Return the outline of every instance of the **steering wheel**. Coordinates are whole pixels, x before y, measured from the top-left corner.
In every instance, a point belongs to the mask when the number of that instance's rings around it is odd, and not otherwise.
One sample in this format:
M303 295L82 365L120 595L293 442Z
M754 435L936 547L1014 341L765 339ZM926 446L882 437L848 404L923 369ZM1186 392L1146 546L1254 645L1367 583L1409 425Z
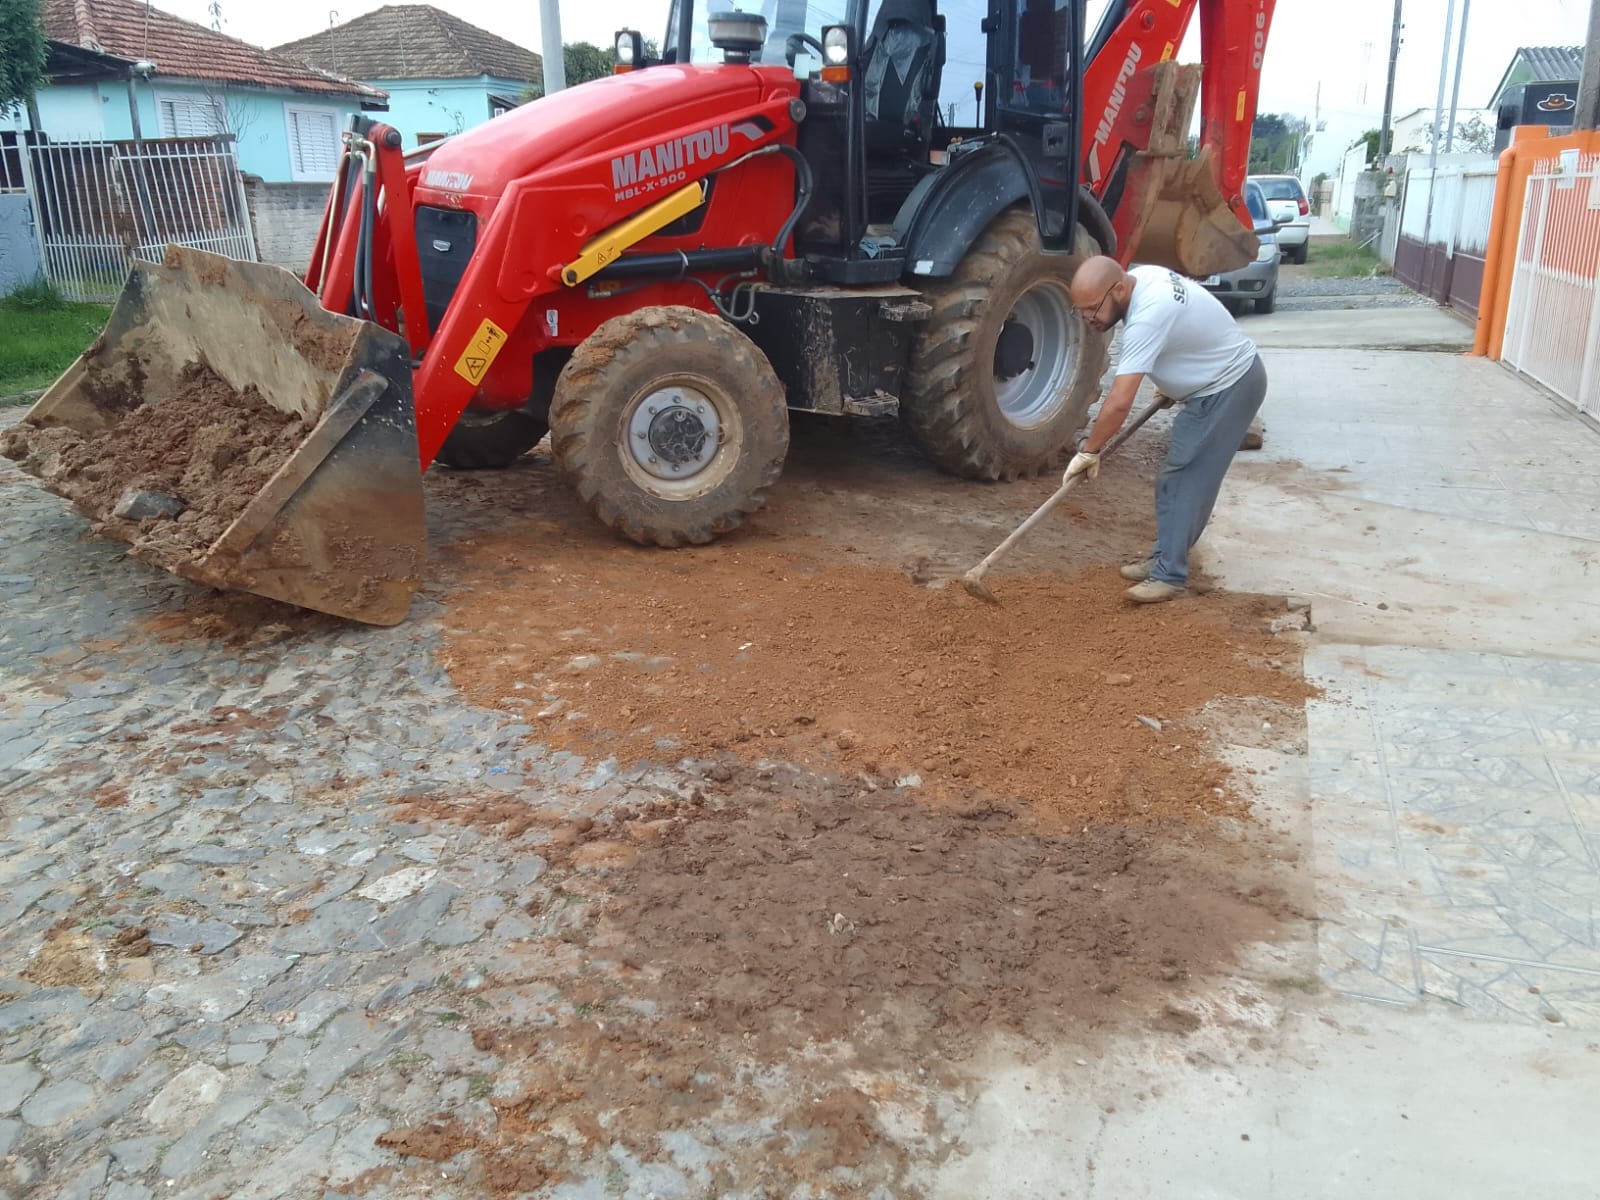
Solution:
M805 32L797 32L789 35L786 41L786 57L788 65L791 69L795 66L797 57L803 47L811 47L815 52L820 62L823 56L823 48L819 39Z

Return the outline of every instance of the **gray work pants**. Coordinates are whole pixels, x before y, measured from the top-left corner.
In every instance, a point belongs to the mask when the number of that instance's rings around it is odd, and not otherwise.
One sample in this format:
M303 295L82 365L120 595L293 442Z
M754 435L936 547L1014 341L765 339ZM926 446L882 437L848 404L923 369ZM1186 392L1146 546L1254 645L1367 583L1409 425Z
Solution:
M1155 498L1157 532L1150 578L1184 587L1188 578L1188 553L1206 527L1227 470L1263 400L1267 389L1267 373L1258 355L1248 372L1236 384L1219 392L1185 401L1173 420L1169 452L1157 480Z

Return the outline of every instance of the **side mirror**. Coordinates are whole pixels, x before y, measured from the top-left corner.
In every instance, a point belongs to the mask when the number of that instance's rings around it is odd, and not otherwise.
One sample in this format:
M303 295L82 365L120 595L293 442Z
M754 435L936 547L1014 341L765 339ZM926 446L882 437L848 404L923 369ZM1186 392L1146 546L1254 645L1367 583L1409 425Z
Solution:
M1283 227L1281 223L1270 221L1266 222L1256 221L1253 227L1253 233L1259 237L1265 234L1274 234Z
M1273 223L1274 230L1280 230L1292 223L1292 218L1276 218Z

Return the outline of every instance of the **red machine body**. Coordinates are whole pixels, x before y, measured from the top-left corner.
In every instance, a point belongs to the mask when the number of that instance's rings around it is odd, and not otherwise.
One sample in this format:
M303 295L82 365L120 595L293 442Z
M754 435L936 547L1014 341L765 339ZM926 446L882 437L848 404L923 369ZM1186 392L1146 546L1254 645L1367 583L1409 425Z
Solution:
M669 191L708 177L762 146L795 143L802 84L786 66L659 65L598 80L527 105L425 151L421 162L404 162L398 133L381 125L368 134L367 170L350 169L332 193L307 280L328 308L347 312L360 258L357 213L377 196L368 312L357 313L405 336L414 356L414 396L421 467L426 470L467 406L489 411L522 407L534 389L534 359L547 348L576 346L608 319L650 305L682 304L713 311L706 289L686 279L565 285L561 274L591 240ZM1201 140L1215 159L1224 201L1249 229L1242 193L1262 58L1275 0L1134 0L1084 69L1081 130L1082 186L1106 210L1124 263L1136 256L1160 180L1161 157L1150 154L1155 65L1172 60L1198 10L1205 64ZM628 248L654 254L763 243L795 203L796 171L787 157L770 154L716 179L702 212ZM417 215L425 210L461 211L476 217L475 245L436 328L429 326L418 246Z

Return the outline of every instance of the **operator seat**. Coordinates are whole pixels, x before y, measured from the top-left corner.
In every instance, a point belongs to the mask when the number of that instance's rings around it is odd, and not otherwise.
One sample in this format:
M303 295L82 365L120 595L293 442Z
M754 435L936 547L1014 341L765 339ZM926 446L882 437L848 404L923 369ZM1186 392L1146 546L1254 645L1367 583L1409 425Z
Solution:
M865 114L865 147L870 157L904 156L924 161L936 119L944 48L943 20L935 14L934 0L883 0L862 53Z

